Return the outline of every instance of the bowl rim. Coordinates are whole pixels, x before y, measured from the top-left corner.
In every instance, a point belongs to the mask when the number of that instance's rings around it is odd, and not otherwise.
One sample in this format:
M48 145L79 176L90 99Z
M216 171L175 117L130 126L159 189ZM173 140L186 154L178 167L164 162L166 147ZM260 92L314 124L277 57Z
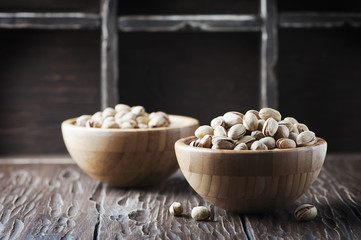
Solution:
M188 151L202 152L206 153L210 153L217 154L215 153L226 154L273 154L287 152L295 152L307 150L321 147L322 146L327 146L327 143L323 138L317 137L317 143L309 146L296 147L296 148L281 149L275 148L271 150L237 150L219 149L203 148L190 146L189 143L197 137L194 136L190 136L188 137L182 138L176 141L175 144L175 149L180 148L185 149Z
M75 121L76 121L77 117L64 120L61 124L62 129L64 127L84 130L85 131L106 132L146 132L161 131L165 131L175 129L180 129L189 127L194 126L199 126L199 120L195 118L187 116L171 114L167 115L171 118L180 118L187 119L190 123L182 126L163 127L153 128L139 129L141 128L127 129L120 129L112 128L108 129L100 128L87 128L82 126L78 126L74 125Z

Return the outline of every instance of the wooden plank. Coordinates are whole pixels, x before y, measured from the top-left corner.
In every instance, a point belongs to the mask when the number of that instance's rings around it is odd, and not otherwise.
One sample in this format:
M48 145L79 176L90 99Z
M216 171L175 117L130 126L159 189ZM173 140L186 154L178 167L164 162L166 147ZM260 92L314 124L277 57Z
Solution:
M109 107L114 107L117 102L118 104L118 93L117 89L118 83L118 45L117 22L117 0L101 0L101 67L101 103L102 109Z
M14 13L0 13L0 28L19 29L46 29L50 30L59 29L97 29L100 25L100 19L98 14L84 13L45 13L23 12L18 12Z
M259 31L261 23L260 18L255 15L138 15L134 16L122 16L118 18L118 30L126 32L136 31L159 32L169 32L189 30L197 31L224 32L231 31L229 32L250 31Z
M261 50L260 79L260 87L259 102L260 108L267 107L278 108L278 86L275 69L276 69L278 53L277 44L278 41L277 36L277 13L276 4L275 0L261 0L260 9L261 18L263 22L261 29Z
M24 165L14 165L2 164L0 167L0 187L1 191L0 200L0 239L92 239L98 218L98 214L94 201L97 201L96 196L93 194L99 184L86 175L78 168L73 165L49 165L45 164L41 165L34 164Z
M358 171L361 169L361 155L344 155L349 160L345 161L345 157L336 156L326 157L325 165L319 176L309 190L294 203L284 209L268 214L250 215L244 216L244 221L246 225L248 233L251 239L277 239L281 238L294 239L358 239L361 235L361 191L359 187L361 183L361 178ZM318 210L318 215L313 221L307 222L299 222L294 218L293 213L296 207L303 203L310 203L315 205Z
M247 239L240 218L237 214L227 212L216 207L214 209L215 217L213 221L202 221L198 222L192 219L190 215L191 209L196 206L201 205L206 206L210 208L210 204L206 202L197 194L193 191L179 173L165 181L159 186L155 186L151 188L135 189L119 189L106 186L104 200L102 204L98 239ZM168 213L168 207L175 201L182 202L184 209L184 215L176 217Z

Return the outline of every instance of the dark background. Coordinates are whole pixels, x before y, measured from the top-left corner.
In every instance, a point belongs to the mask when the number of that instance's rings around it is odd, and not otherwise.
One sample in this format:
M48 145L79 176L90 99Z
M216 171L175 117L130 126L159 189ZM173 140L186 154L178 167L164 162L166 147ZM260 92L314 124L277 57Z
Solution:
M119 32L119 98L122 103L145 106L148 112L160 110L170 113L192 116L199 119L202 124L208 124L212 118L230 110L245 111L249 109L258 109L260 50L260 32L224 33L186 32L168 33L125 33ZM12 30L0 29L0 154L33 154L66 153L59 126L63 120L83 114L90 114L100 110L100 30ZM277 71L279 87L279 109L283 116L293 116L305 124L319 136L325 138L329 144L328 152L359 152L361 145L358 139L361 134L359 123L361 112L361 98L359 84L361 77L361 30L347 26L337 28L315 28L309 29L279 28L278 33L279 50ZM154 1L119 1L119 15L150 14L258 14L258 1L208 1L170 1L158 0ZM99 1L47 0L36 1L4 0L0 2L0 12L80 12L99 13ZM300 2L278 1L278 12L361 12L360 1L325 2L304 1Z

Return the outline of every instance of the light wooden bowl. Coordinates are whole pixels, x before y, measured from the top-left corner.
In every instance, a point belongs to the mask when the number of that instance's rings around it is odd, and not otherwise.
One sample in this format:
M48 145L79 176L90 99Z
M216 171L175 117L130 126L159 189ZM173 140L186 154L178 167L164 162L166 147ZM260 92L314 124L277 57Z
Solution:
M189 137L178 140L175 144L175 149L178 163L183 174L190 185L199 195L212 204L218 207L228 210L243 213L252 213L272 211L283 207L293 202L307 190L317 177L323 165L327 149L327 144L325 140L318 138L318 143L312 146L289 149L261 150L254 151L248 150L239 151L229 150L218 150L193 147L188 145L195 137Z
M174 148L174 143L180 138L192 135L199 124L198 120L189 117L173 115L169 115L171 123L169 127L146 129L105 129L80 127L74 125L76 119L65 120L61 125L64 142L69 153L73 159L84 172L96 179L114 186L130 187L137 186L147 186L156 184L165 179L177 170L178 166L175 155Z

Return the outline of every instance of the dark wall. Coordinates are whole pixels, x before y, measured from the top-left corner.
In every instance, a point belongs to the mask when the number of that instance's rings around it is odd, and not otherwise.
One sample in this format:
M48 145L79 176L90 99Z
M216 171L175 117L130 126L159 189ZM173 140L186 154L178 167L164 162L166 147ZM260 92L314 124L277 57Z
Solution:
M175 33L119 33L119 70L120 78L119 91L120 101L132 105L144 105L148 111L162 110L170 113L194 116L202 123L207 124L212 118L230 110L258 109L259 80L260 34L256 32L230 33L179 32ZM100 108L100 32L96 30L0 30L0 132L0 154L66 153L60 130L60 124L64 119L97 112ZM320 136L329 142L329 152L361 151L357 138L361 132L357 125L361 112L361 98L358 93L358 81L361 75L361 29L347 27L324 29L279 29L279 60L277 69L279 84L279 109L283 115L293 116L305 123ZM198 1L119 1L119 15L146 14L258 14L258 1L232 0L213 2L208 0ZM22 11L85 12L98 13L99 1L21 1L12 1L0 1L0 12ZM278 8L280 12L305 11L361 12L361 4L357 1L344 1L336 6L331 1L327 4L311 1L296 3L288 1L279 1Z

